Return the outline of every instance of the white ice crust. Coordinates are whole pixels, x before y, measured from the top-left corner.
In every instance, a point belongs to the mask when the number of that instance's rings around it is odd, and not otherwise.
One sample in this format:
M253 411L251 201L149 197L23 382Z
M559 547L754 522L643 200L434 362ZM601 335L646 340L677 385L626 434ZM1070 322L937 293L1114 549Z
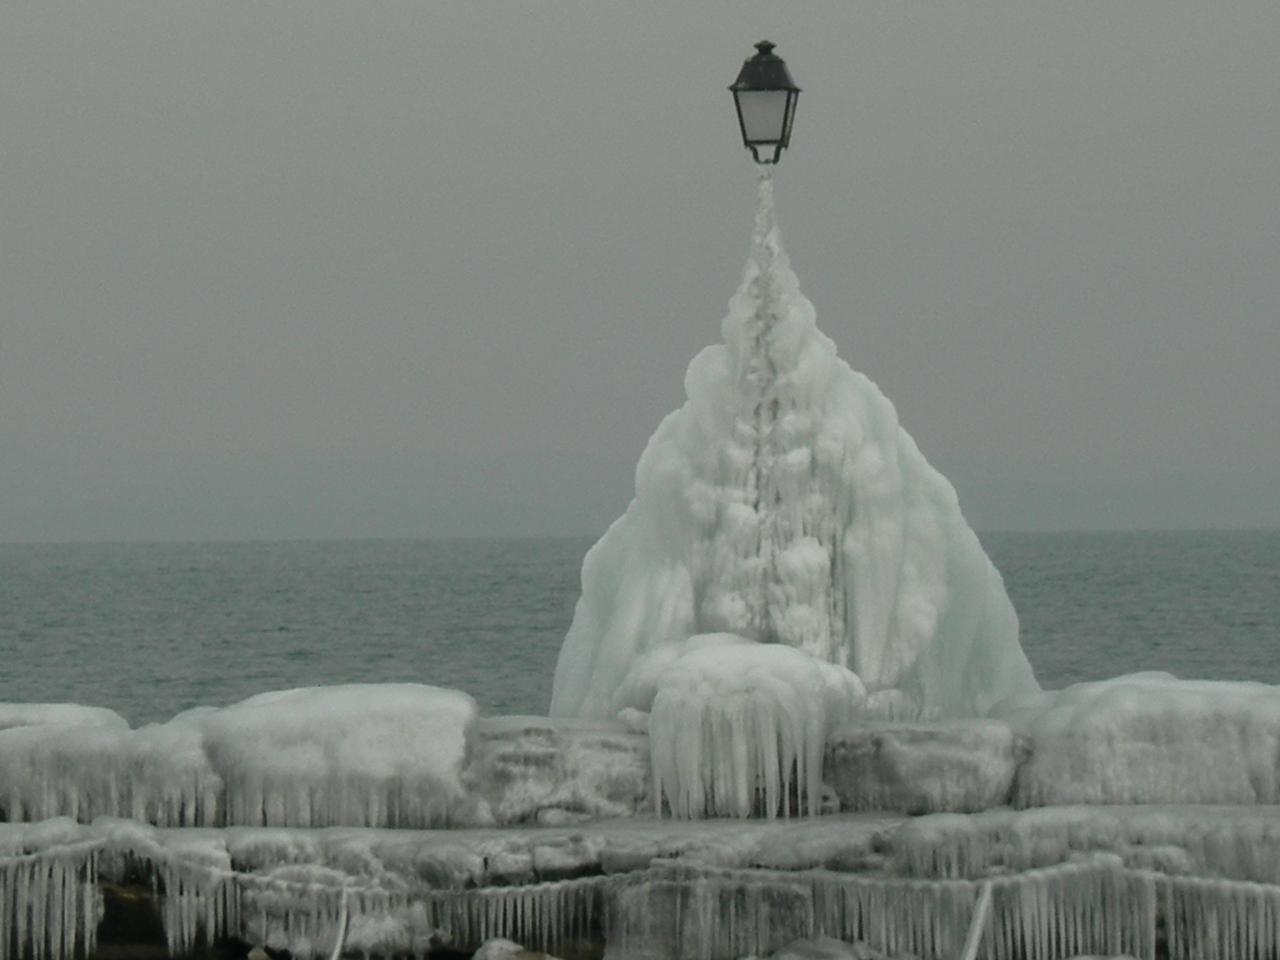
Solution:
M920 716L980 715L1005 697L1038 689L1018 640L1018 621L999 577L960 511L952 485L927 463L877 386L836 357L835 346L815 325L813 307L799 290L773 221L771 180L764 177L751 257L722 328L724 343L706 348L691 362L685 380L688 401L661 423L636 467L636 499L585 557L582 592L556 668L551 715L603 717L616 713L615 695L636 659L699 634L729 632L763 643L781 644L856 672L869 691L902 690Z
M197 708L164 723L131 730L122 723L32 723L0 730L0 809L9 820L34 820L65 815L86 822L100 816L119 816L164 826L263 825L301 827L332 824L423 827L448 823L467 799L461 778L478 709L465 693L412 683L306 688L265 693L222 709ZM17 711L17 706L5 706L0 715Z
M1017 806L1041 806L1082 803L1107 804L1121 803L1280 804L1280 687L1240 682L1179 680L1167 674L1151 672L1131 675L1023 697L1003 705L1000 711L1011 725L1031 741L1031 758L1019 768L1013 797Z
M127 721L116 712L106 708L86 706L69 703L0 703L0 730L29 726L97 726L123 729L128 727Z

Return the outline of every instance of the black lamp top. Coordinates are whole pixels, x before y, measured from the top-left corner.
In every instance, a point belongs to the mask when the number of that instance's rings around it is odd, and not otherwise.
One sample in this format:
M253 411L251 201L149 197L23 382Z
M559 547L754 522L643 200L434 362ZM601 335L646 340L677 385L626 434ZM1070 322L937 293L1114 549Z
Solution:
M756 44L757 53L745 61L736 81L728 88L733 91L785 90L799 92L800 88L795 85L782 58L773 53L775 45L768 41L762 41Z

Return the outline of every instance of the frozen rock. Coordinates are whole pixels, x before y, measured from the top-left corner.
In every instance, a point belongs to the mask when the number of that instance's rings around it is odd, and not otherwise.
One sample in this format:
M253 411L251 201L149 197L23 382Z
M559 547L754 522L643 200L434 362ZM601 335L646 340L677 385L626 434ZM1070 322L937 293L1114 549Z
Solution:
M1019 698L1001 706L1000 713L1033 743L1031 759L1019 768L1013 796L1015 804L1023 807L1074 804L1274 804L1280 801L1280 687L1251 683L1177 680L1167 674L1145 673Z
M856 722L837 729L827 739L823 777L838 795L841 809L849 811L886 810L914 814L979 811L1008 804L1018 764L1027 751L1008 725L998 720L966 720L943 723Z
M507 716L481 719L476 726L475 749L465 777L468 786L486 806L493 820L500 824L535 822L553 826L586 818L626 817L649 807L650 766L647 733L634 731L621 721L560 719L541 717Z
M636 499L585 557L581 594L557 664L551 708L552 716L613 717L620 708L614 695L637 659L700 634L728 632L762 643L783 645L857 673L870 692L897 688L912 702L912 716L982 716L996 701L1038 688L1018 641L1018 622L999 575L960 512L954 488L923 457L879 388L836 356L834 344L815 326L813 306L800 292L773 222L771 181L763 179L751 257L722 329L724 344L708 347L691 362L685 380L687 403L661 423L636 466Z

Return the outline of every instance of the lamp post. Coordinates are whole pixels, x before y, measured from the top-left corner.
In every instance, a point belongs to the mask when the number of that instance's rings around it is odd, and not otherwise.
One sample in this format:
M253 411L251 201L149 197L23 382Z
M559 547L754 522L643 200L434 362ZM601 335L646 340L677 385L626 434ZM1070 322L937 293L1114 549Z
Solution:
M783 60L773 53L774 43L762 41L756 44L757 53L745 61L737 79L729 88L733 95L744 143L758 164L777 164L783 150L789 146L790 135L800 88L795 85Z

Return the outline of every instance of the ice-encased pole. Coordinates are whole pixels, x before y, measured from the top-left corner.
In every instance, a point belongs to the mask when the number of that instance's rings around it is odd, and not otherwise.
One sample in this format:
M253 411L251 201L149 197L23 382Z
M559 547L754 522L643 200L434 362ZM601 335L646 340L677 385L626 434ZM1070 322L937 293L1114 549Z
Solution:
M1017 638L1017 620L1002 583L959 510L954 488L928 464L877 386L843 362L821 330L782 247L775 215L772 170L760 172L750 250L744 275L721 327L723 342L705 348L692 360L685 378L686 403L659 426L637 464L635 498L583 561L581 596L557 664L550 712L556 716L612 717L625 707L648 712L654 702L657 660L700 634L731 634L756 643L780 644L854 672L893 716L981 715L1003 698L1038 689Z
M756 308L747 324L745 343L751 352L741 366L746 382L742 395L751 405L753 456L748 479L748 492L756 518L755 558L758 562L759 582L748 595L754 602L752 619L756 638L762 642L779 642L769 615L769 585L777 569L769 520L779 494L771 480L773 455L771 434L778 417L780 402L774 390L778 371L769 351L769 338L778 321L779 306L774 271L781 249L774 205L773 174L771 167L762 166L759 171L751 256L756 275L751 285Z

